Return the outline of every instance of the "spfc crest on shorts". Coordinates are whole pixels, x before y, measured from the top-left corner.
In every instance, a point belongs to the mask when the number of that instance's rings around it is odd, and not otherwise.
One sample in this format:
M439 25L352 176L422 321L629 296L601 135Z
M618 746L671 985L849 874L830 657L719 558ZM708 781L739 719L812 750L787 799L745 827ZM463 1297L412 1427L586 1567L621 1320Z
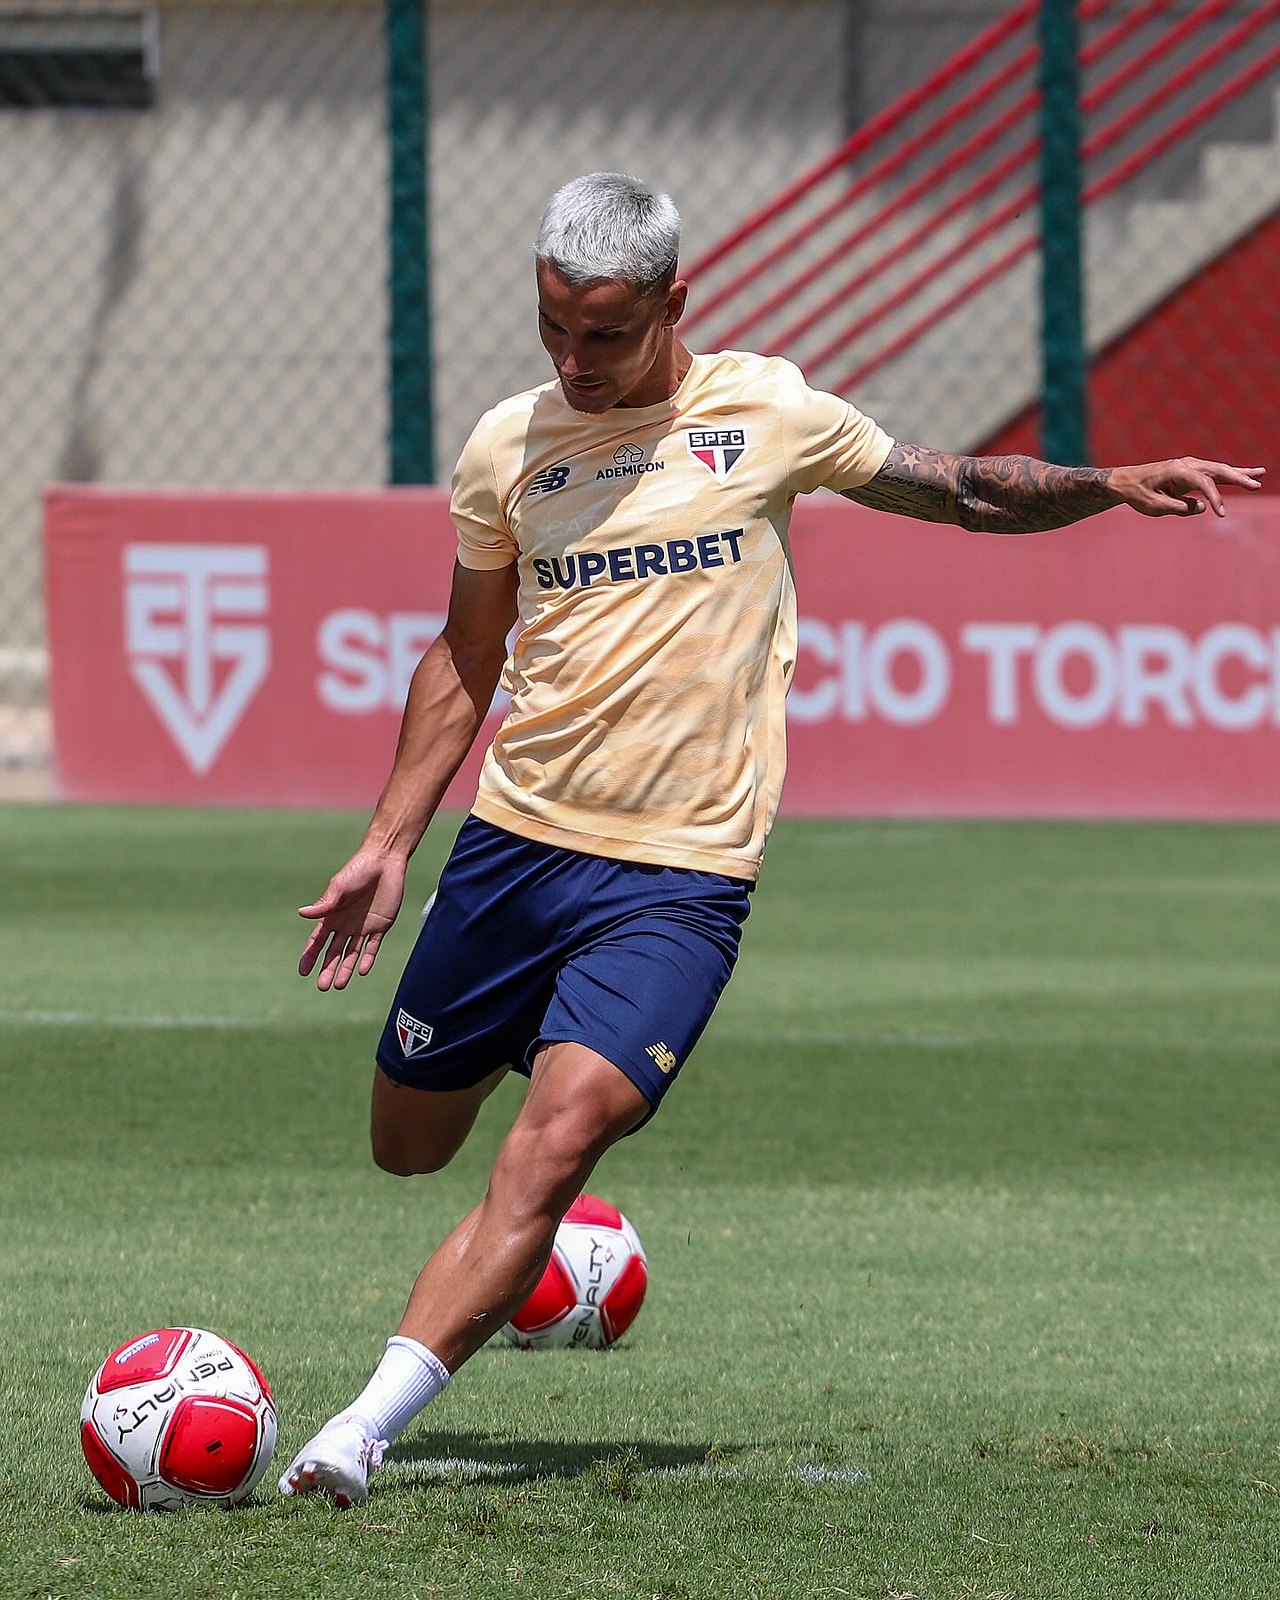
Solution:
M433 1036L433 1027L411 1016L404 1009L399 1009L396 1021L396 1029L402 1053L407 1060L426 1050L430 1044Z
M745 430L738 428L690 430L686 432L686 441L690 454L699 461L720 481L724 481L748 448Z

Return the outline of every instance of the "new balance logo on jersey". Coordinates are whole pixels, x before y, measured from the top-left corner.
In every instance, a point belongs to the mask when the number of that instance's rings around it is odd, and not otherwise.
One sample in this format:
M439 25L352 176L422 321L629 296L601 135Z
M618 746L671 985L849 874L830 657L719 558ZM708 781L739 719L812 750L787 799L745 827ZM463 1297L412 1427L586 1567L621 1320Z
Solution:
M686 433L687 446L692 456L699 461L720 481L724 481L748 448L745 430L736 428L691 430Z
M527 492L530 497L537 495L547 495L563 489L570 475L571 467L566 464L559 464L542 470L533 476Z
M665 1042L659 1041L645 1048L646 1053L650 1055L661 1072L665 1075L670 1074L677 1065L677 1058Z
M420 1054L427 1049L433 1037L433 1027L411 1016L404 1009L399 1009L397 1014L396 1029L402 1053L407 1060Z

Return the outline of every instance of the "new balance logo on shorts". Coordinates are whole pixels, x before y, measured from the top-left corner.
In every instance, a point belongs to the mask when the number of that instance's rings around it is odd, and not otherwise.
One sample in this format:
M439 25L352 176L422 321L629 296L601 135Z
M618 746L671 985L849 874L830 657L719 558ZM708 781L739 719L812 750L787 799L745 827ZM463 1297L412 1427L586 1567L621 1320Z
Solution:
M677 1066L677 1058L664 1041L659 1041L646 1047L646 1053L651 1056L661 1072L668 1074Z
M396 1021L397 1033L402 1053L407 1060L422 1053L430 1045L433 1035L433 1027L411 1016L404 1009L399 1009Z

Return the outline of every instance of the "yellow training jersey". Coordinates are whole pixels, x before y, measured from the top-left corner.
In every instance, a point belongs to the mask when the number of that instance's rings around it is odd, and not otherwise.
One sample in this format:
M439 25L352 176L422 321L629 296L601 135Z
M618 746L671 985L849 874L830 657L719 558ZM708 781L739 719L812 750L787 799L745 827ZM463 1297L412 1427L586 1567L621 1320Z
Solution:
M483 417L458 460L451 504L462 566L491 569L518 562L520 632L503 678L513 702L483 765L474 814L519 836L616 859L706 870L753 880L775 815L785 768L784 702L796 658L796 607L787 528L794 497L824 486L839 490L862 485L882 467L893 440L843 399L808 388L798 368L779 358L722 352L697 356L673 397L659 404L589 416L570 408L557 381L506 400Z

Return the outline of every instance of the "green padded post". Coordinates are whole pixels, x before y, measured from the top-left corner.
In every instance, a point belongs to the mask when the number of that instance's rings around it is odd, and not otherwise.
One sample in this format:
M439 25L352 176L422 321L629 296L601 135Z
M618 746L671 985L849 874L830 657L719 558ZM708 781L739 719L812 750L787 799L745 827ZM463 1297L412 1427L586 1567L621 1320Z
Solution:
M1042 345L1043 420L1042 449L1046 459L1068 465L1087 465L1087 362L1085 344L1081 236L1080 114L1077 28L1074 0L1041 0L1040 23L1042 108L1041 119Z
M389 426L388 477L391 484L427 483L435 479L429 267L427 130L428 112L426 0L386 0L386 23L389 174L389 321L388 336Z

